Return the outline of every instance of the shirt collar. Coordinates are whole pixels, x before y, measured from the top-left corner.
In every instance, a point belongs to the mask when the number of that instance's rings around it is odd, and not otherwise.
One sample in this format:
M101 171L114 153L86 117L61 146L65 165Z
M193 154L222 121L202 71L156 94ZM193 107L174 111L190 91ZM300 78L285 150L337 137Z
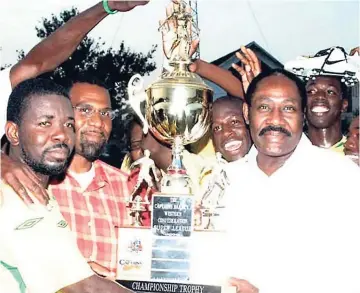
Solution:
M103 187L107 184L109 183L109 179L108 179L104 170L102 166L102 162L99 160L97 160L93 162L92 167L93 168L95 169L95 175L92 181L86 190L87 191L93 191ZM66 176L70 178L70 180L75 181L76 181L76 184L78 184L77 182L71 174L70 172L66 172Z
M340 148L344 146L347 140L346 136L342 136L341 140L334 144L331 148L331 149L335 149Z
M280 168L272 175L270 177L274 175L284 168L285 167L287 167L295 162L299 162L303 161L304 157L305 156L309 156L309 148L314 148L314 147L310 141L306 136L307 135L302 134L300 140L293 153L287 160L281 168ZM249 162L250 166L262 172L263 174L263 171L258 167L257 162L257 158L258 152L255 146L254 144L247 155L247 161Z

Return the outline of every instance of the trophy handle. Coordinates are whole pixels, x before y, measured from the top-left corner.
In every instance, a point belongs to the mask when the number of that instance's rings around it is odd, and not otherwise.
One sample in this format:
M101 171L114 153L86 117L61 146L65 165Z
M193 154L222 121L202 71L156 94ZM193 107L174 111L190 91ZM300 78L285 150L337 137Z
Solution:
M147 134L149 129L149 125L141 111L141 106L140 108L141 102L142 102L146 101L146 97L147 97L146 93L143 87L144 81L140 74L134 74L130 79L128 83L128 88L127 88L129 99L130 104L134 111L138 116L143 124L143 130L144 134Z

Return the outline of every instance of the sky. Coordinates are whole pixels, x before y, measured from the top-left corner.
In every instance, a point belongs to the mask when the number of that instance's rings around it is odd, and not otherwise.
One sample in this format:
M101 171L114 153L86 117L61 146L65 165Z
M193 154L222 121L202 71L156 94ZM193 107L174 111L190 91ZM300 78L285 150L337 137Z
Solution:
M324 1L316 0L308 1L284 0L280 1L266 0L198 0L199 26L201 31L200 36L201 59L210 62L254 40L282 63L301 55L311 55L322 49L337 45L343 46L347 50L360 45L360 0L346 1L342 0L334 1ZM42 17L48 17L53 13L57 15L61 10L75 6L81 11L97 3L97 1L89 0L31 0L9 1L1 0L0 19L1 30L0 39L0 64L15 64L17 55L16 50L23 48L26 54L38 41L35 31L35 26L39 24ZM117 47L123 39L126 45L137 51L147 52L154 43L159 45L155 58L160 69L162 63L161 36L158 30L158 20L165 18L165 7L169 0L152 0L149 4L143 7L138 7L129 12L110 15L89 34L96 38L101 37L107 46ZM146 80L151 81L159 74L159 68Z

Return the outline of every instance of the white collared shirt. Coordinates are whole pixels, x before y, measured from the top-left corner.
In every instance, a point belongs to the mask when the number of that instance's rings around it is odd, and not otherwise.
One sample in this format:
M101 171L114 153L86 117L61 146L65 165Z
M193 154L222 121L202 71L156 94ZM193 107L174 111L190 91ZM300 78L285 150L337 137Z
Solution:
M230 194L231 202L227 215L228 241L228 265L229 275L246 280L258 287L261 293L333 293L342 292L351 293L360 292L360 199L359 186L360 170L356 165L334 152L313 146L304 134L299 144L294 152L284 165L269 177L258 166L256 160L257 150L253 147L248 156L248 162L227 171L231 184L227 190Z
M0 181L0 293L52 293L95 275L77 248L75 235L71 232L66 222L62 216L55 200L50 200L52 207L48 210L34 199L35 203L28 207L19 198L11 188Z

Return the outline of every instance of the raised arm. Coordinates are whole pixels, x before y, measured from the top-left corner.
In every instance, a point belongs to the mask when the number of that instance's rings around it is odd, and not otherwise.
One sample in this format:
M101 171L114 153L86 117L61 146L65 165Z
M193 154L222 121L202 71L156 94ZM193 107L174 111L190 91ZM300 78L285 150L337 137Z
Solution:
M244 99L244 93L243 89L242 82L228 70L222 68L215 65L202 60L198 59L190 66L190 70L197 73L202 77L216 84L222 88L227 92L233 96L238 97Z
M87 34L102 20L109 14L104 10L103 3L101 2L97 4L74 17L48 37L35 46L28 54L11 69L10 76L11 83L13 88L21 82L27 79L35 77L43 73L50 71L54 69L66 60L67 60ZM111 10L125 12L132 10L134 7L147 4L150 1L125 1L120 0L116 1L109 1L108 5Z
M190 70L196 73L221 87L228 93L233 96L238 97L244 99L244 94L253 78L257 76L261 71L261 64L255 53L250 49L242 46L238 52L236 52L236 56L241 62L243 67L236 64L232 64L232 67L240 74L241 80L234 76L230 71L209 63L200 59L195 61L194 63L190 65Z

